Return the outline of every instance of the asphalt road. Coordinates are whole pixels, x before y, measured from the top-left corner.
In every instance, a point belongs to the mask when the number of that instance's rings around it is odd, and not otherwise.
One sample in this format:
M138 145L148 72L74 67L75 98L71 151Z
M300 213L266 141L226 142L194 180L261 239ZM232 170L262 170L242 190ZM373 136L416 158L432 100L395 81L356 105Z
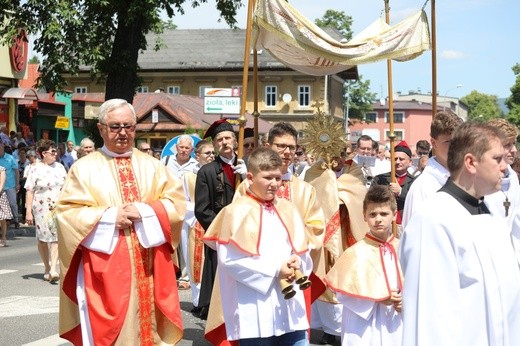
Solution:
M71 345L65 340L58 337L58 329L59 285L43 281L43 267L37 251L36 241L33 228L23 228L16 230L9 228L8 233L8 246L0 249L0 345L18 346L16 345L44 346ZM182 346L195 345L209 345L204 338L204 332L205 322L193 316L190 312L192 307L190 294L191 290L180 290L179 294L183 316L184 332L183 340L178 344ZM317 345L322 331L312 331L311 336L311 345Z

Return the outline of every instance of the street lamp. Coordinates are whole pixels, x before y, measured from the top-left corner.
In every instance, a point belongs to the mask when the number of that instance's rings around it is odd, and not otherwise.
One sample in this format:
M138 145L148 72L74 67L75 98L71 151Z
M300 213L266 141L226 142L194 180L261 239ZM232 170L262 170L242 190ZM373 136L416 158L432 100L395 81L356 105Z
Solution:
M444 95L443 100L444 104L443 111L447 110L446 109L446 100L448 93L456 89L461 88L462 88L463 85L461 84L457 84L454 88L448 89Z

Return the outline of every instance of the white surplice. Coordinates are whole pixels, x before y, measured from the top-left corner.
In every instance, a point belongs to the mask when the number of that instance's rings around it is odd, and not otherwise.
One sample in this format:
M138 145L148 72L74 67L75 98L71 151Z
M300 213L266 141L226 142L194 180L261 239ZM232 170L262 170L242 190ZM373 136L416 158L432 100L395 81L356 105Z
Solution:
M402 228L406 227L414 211L418 210L421 207L425 200L432 196L436 192L445 184L450 174L448 170L440 164L438 162L434 157L428 159L427 165L423 171L414 181L407 194L402 215Z
M507 173L507 177L502 180L502 189L490 195L483 197L490 210L494 214L505 218L511 233L511 240L515 249L516 256L520 265L520 185L519 180L515 171L508 165ZM506 197L510 205L508 209L508 215L506 216L506 210L504 204L506 201Z
M454 345L460 346L497 345L520 345L520 272L511 243L505 220L489 214L473 215L451 196L444 192L438 192L424 203L424 207L415 212L404 231L400 244L400 260L405 279L403 291L403 346Z
M365 346L400 345L402 337L402 315L395 310L393 306L388 306L376 301L367 299L363 299L336 292L337 299L343 305L342 326L342 346ZM389 287L393 290L398 290L398 281L396 269L396 259L390 251L383 252L383 263L385 273L386 271Z
M308 329L309 325L307 320L304 295L295 283L296 296L286 301L281 291L278 275L283 260L290 258L292 250L282 223L277 214L264 210L262 217L262 225L259 249L259 256L250 255L239 249L230 242L226 244L217 243L220 289L222 293L222 304L228 340L235 340L247 338L278 336L289 332ZM312 261L308 252L301 256L301 270L308 276L312 269Z

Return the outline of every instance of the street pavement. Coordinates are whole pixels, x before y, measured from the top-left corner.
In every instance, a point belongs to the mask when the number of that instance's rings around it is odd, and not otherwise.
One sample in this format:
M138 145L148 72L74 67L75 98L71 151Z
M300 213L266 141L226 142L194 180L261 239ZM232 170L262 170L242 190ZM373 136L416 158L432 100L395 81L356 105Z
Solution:
M34 227L23 227L16 229L9 227L8 232L8 246L0 249L0 345L19 346L47 346L72 345L58 336L59 285L50 283L43 280L43 265L39 257L35 237ZM184 336L178 345L182 346L195 345L210 345L204 338L204 332L205 322L189 313L192 308L190 290L179 290L184 328ZM312 331L311 336L311 345L317 345L322 331Z

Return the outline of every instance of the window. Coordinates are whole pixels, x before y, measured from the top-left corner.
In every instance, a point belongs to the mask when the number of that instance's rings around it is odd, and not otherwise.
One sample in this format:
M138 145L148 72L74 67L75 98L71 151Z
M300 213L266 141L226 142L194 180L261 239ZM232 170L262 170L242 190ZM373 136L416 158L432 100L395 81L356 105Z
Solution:
M199 86L199 97L203 98L205 95L205 89L208 88L212 88L212 86Z
M149 91L148 86L140 86L136 88L136 92L139 93L148 93Z
M87 87L83 86L77 86L79 87L75 87L74 92L77 93L87 93L88 91Z
M160 149L162 150L165 146L167 142L167 139L165 138L150 138L150 144L151 148L156 149Z
M404 130L395 130L394 128L394 133L396 137L395 140L397 142L393 142L395 143L396 146L397 144L397 143L403 140L404 138ZM389 136L390 132L391 131L387 130L385 132L385 138L389 140Z
M404 123L404 119L405 117L404 112L395 112L393 113L394 117L394 123ZM388 123L389 123L389 112L385 112L385 122Z
M168 86L167 89L167 93L172 94L179 95L180 93L180 86Z
M242 86L240 85L232 85L231 88L232 89L231 96L236 97L240 97L242 94Z
M275 107L277 104L277 94L278 94L277 90L277 86L273 85L267 85L265 88L265 103L267 107Z
M375 123L377 122L377 113L375 112L368 112L366 113L365 114L365 119L364 119L366 122Z
M301 107L309 107L310 105L310 101L311 97L310 92L310 85L299 85L298 88L298 105Z

